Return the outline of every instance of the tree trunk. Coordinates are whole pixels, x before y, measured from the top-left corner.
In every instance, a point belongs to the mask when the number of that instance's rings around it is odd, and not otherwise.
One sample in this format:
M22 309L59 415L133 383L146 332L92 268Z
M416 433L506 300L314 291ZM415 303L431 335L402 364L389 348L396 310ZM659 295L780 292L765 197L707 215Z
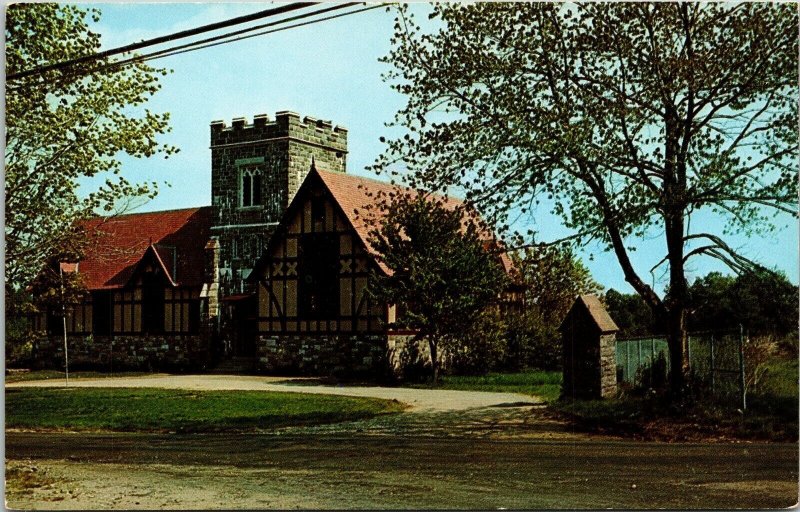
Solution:
M683 186L669 187L667 196L673 199L672 208L665 217L665 226L670 274L668 294L665 299L666 313L667 340L670 352L670 387L674 398L679 399L683 396L687 379L690 369L687 346L688 340L686 330L686 311L688 299L688 288L685 277L684 258L684 218L683 211L680 201L674 201L683 197Z
M439 367L437 353L437 342L431 337L428 338L431 357L431 361L433 372L433 381L434 385L438 385L438 379Z
M670 362L670 389L673 396L677 398L682 397L686 383L686 377L689 373L688 351L686 349L687 338L685 322L685 308L681 307L676 307L667 311L667 339L669 348Z

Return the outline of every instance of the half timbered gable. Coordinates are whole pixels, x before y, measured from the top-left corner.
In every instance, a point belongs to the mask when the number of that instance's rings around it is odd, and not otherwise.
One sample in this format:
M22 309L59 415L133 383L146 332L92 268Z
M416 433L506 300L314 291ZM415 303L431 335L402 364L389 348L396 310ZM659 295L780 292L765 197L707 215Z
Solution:
M259 331L263 333L384 333L387 320L387 307L371 300L366 291L370 271L378 265L368 250L365 241L343 208L338 196L339 189L329 187L327 181L344 179L356 187L364 183L362 178L313 170L301 186L269 243L265 254L256 265L252 276L259 282Z

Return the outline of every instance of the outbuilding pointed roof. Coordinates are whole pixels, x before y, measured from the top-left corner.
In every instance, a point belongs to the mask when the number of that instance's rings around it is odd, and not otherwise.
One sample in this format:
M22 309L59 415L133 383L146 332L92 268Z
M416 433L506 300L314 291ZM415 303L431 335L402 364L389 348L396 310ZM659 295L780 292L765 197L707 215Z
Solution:
M569 319L575 314L578 309L583 310L597 327L601 333L617 332L619 329L598 297L592 294L586 294L578 296L566 316L560 327L562 331Z

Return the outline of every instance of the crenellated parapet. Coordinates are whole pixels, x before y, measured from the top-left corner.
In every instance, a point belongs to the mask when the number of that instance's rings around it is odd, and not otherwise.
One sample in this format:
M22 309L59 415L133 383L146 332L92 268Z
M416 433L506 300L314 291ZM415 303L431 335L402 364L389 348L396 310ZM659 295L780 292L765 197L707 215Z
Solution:
M330 121L323 120L308 116L302 117L293 111L281 111L276 113L275 119L271 120L267 114L260 114L253 117L252 122L248 123L246 118L242 117L234 118L229 126L221 120L211 122L211 143L212 149L217 146L225 146L233 144L245 144L285 138L300 141L334 150L343 154L347 153L347 136L348 130L344 127L335 125Z

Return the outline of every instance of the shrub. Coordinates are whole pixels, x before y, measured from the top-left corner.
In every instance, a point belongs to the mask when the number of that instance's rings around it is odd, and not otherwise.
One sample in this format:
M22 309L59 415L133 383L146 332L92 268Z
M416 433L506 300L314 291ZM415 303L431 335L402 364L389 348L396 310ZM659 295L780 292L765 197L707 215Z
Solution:
M800 356L798 332L796 331L781 338L777 343L777 347L780 352L788 358L796 359Z
M665 391L667 387L668 381L667 363L664 352L659 352L656 358L651 362L639 368L636 381L641 389L646 390L653 390L661 392Z
M499 368L506 352L508 328L505 322L496 310L487 310L480 314L461 336L448 345L447 357L449 373L460 375L482 375Z
M744 356L745 366L745 387L747 392L759 392L760 385L768 370L768 366L777 350L777 345L772 336L756 336L747 339L742 348Z
M516 371L526 368L536 368L546 370L560 370L562 365L561 342L561 335L556 326L543 321L540 316L530 313L509 319L506 336L508 345L504 362L505 369Z
M432 374L432 370L429 359L421 352L419 343L425 343L423 342L413 342L405 343L399 352L398 356L399 360L400 374L399 379L405 382L425 382Z
M6 334L5 339L6 361L6 367L29 367L33 361L33 342L35 337L29 329L27 319L15 316L6 316Z

